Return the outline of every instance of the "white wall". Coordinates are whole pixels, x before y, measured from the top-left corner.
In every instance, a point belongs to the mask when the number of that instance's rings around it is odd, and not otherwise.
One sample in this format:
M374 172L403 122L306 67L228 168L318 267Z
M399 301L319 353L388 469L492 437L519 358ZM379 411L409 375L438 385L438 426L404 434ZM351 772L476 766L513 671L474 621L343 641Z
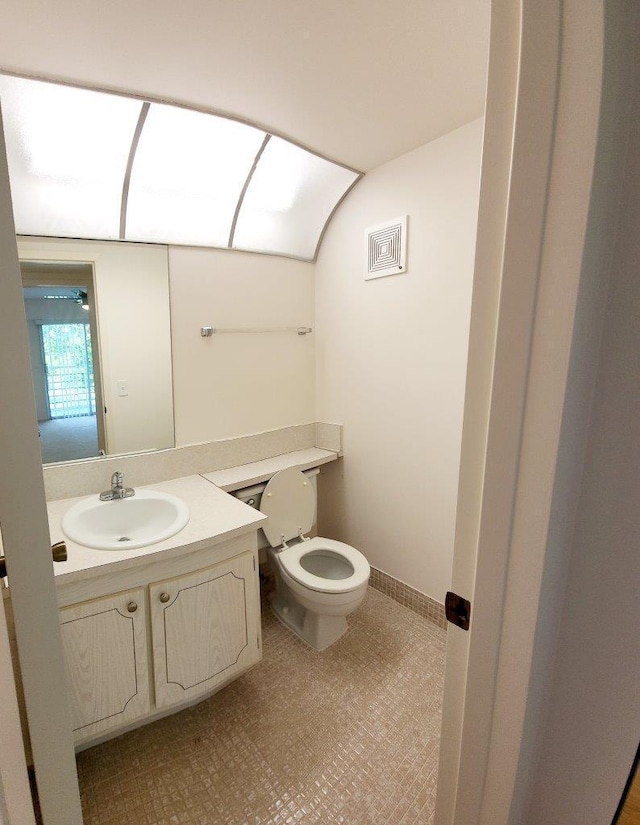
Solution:
M442 602L450 584L479 185L482 121L477 120L371 172L360 182L336 215L325 238L316 268L317 378L317 420L343 423L345 461L322 475L319 521L321 533L351 543L364 552L371 564ZM408 274L364 282L364 231L368 227L403 214L409 214Z
M170 328L170 310L168 298L167 248L161 246L103 243L95 255L96 288L103 375L104 401L108 411L106 419L108 452L112 454L147 449L158 449L174 446ZM129 395L120 398L116 386L119 380L127 381Z
M203 339L199 333L202 326L225 328L314 326L314 298L313 265L299 261L212 249L169 247L173 351L176 445L181 446L315 421L315 335L299 336L294 333L220 334Z

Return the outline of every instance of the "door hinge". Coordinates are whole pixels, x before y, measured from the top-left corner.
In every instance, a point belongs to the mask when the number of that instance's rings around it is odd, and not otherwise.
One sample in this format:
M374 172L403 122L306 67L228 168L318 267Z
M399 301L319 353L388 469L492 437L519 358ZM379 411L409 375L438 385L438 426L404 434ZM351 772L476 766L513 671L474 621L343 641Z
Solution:
M256 564L255 555L253 558L253 566L254 572L256 569Z
M449 591L446 595L445 600L445 614L448 621L464 630L469 630L471 605L469 601L454 593Z
M260 647L260 638L258 634L257 639L257 644L258 650Z

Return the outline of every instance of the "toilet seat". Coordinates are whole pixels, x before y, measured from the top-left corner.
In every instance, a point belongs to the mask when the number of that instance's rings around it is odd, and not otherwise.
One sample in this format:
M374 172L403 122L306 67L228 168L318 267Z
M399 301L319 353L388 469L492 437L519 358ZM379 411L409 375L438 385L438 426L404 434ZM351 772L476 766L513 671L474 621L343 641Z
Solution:
M314 487L303 473L293 468L277 472L266 485L261 500L260 509L268 518L263 530L271 546L276 549L277 562L291 579L307 589L321 593L343 594L356 590L369 580L370 566L363 554L354 547L341 542L320 537L309 539L304 538L315 522L315 506L316 500ZM353 567L353 573L342 579L333 579L314 574L302 566L302 559L308 555L323 550L345 560ZM288 545L291 540L296 543Z
M370 566L363 554L354 547L341 542L320 537L316 537L287 547L277 554L277 559L286 573L301 585L317 592L330 593L347 593L360 587L368 580L370 573ZM302 567L301 562L304 556L323 550L327 550L347 560L353 568L353 574L343 579L328 579L309 572Z

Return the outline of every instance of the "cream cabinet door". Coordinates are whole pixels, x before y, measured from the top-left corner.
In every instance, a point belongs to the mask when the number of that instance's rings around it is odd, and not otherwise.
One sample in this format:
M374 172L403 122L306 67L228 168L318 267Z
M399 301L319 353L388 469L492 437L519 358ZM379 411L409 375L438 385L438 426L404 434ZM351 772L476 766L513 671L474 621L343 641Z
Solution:
M144 714L149 711L149 698L144 589L141 588L60 609L61 634L75 741L81 741L111 728L120 726Z
M261 656L259 588L254 555L248 552L210 568L150 585L150 594L156 705L162 707L204 694L259 660Z

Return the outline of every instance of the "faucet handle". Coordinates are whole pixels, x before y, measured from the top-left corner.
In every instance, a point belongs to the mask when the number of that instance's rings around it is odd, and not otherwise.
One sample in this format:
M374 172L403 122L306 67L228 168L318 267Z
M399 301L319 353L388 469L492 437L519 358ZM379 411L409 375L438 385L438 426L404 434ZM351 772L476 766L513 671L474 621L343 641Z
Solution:
M121 488L123 485L123 472L115 471L111 478L111 483L112 487L116 487Z

